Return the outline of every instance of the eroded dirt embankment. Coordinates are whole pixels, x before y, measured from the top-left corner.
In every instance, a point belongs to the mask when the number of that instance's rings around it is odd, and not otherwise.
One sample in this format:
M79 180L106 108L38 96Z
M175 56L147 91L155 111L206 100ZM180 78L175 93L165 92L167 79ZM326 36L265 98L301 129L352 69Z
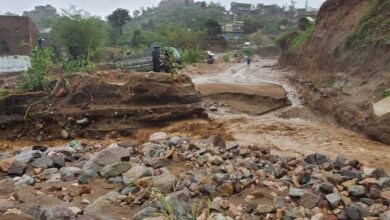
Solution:
M390 25L386 20L390 15L390 6L389 1L370 1L358 0L354 1L344 0L328 0L323 5L319 13L312 33L301 49L286 48L279 63L284 67L291 66L298 70L291 78L292 82L298 86L307 104L316 110L332 115L340 124L363 132L373 138L390 144L390 120L384 119L377 120L371 106L382 99L384 91L390 87L390 45L388 40Z
M99 72L94 74L76 75L72 76L69 81L68 91L63 91L55 97L42 92L23 94L11 94L3 98L0 104L0 122L1 128L0 137L5 138L36 137L40 140L47 140L59 138L67 138L84 137L101 138L108 134L116 135L123 134L130 134L136 129L164 123L183 118L190 118L194 116L204 116L201 101L201 95L196 90L190 78L184 75L179 76L173 84L170 75L158 73L135 73Z

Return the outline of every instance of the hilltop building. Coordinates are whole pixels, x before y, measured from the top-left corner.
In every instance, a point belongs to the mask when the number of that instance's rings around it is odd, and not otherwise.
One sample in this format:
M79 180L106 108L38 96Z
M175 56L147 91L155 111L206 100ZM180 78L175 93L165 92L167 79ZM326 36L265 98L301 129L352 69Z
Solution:
M234 14L236 15L247 14L251 12L252 10L252 5L250 4L234 2L232 2L231 5L230 11Z
M26 17L16 16L0 16L0 73L9 72L16 72L21 71L27 69L29 64L29 60L28 56L30 52L32 47L36 46L38 32L36 27L30 18Z
M160 4L159 2L159 7L166 8L175 8L179 7L188 6L195 4L194 1L195 0L161 0Z

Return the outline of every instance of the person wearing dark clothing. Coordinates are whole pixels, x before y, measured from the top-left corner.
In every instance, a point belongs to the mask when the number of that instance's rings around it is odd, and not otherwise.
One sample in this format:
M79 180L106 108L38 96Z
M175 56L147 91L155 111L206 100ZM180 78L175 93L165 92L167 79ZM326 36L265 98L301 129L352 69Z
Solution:
M251 61L251 59L248 55L247 60L247 66L250 67Z

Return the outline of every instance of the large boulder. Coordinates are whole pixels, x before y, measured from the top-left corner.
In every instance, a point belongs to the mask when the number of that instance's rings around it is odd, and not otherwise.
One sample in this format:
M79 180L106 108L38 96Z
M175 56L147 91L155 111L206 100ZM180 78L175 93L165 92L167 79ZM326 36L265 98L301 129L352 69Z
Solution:
M99 172L104 166L116 163L116 162L120 162L122 157L129 156L129 150L125 148L120 147L115 144L113 144L108 147L107 148L102 150L96 154L85 163L82 169L84 171L92 170L96 172Z

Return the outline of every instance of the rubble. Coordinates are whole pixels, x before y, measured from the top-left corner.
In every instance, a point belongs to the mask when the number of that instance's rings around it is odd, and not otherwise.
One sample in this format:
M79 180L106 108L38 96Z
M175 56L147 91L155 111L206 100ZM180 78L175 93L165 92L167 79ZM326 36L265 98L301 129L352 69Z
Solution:
M97 148L86 144L71 144L73 150L64 152L61 146L46 149L38 148L10 154L3 159L5 167L11 164L8 169L2 169L7 181L0 181L0 189L9 188L12 198L0 198L1 213L43 216L47 219L62 219L66 216L78 217L89 216L111 219L119 214L114 210L133 210L131 219L156 219L156 212L179 219L189 219L195 214L200 219L303 219L324 220L333 219L360 220L389 219L390 191L389 178L383 170L369 167L357 160L349 160L341 155L334 162L324 155L314 154L302 158L290 157L279 157L270 153L269 149L258 146L249 146L226 143L223 138L214 136L204 139L191 139L187 137L173 136L159 132L151 135L150 142L139 144L114 144ZM66 158L62 167L54 167L53 158ZM39 201L52 201L59 200L51 205L42 205ZM189 210L196 210L192 214Z

